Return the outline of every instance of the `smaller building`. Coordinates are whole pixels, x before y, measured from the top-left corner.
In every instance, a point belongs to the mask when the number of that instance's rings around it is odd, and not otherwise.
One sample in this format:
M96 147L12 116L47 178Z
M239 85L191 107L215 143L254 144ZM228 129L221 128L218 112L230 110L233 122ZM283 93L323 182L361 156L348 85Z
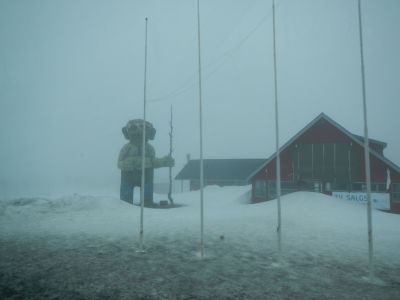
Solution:
M210 185L227 186L239 186L248 184L248 177L267 160L264 159L203 159L204 186ZM190 180L190 190L198 190L200 187L200 160L190 160L178 174L175 178L177 180Z
M366 202L366 176L364 154L364 138L351 133L326 115L321 113L280 148L281 172L281 188L282 194L304 190L321 192L353 201ZM373 195L372 201L375 208L400 213L400 168L384 156L384 150L388 144L377 140L369 139L369 154L371 173L371 188ZM252 200L255 202L268 200L276 198L276 154L275 153L250 175L248 179L252 184Z

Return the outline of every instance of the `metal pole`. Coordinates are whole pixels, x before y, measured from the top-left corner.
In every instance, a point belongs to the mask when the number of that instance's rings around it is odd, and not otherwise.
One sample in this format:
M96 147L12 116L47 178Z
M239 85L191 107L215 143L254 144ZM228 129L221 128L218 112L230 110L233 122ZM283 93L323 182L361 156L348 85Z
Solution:
M279 141L279 133L278 110L278 98L277 75L277 71L276 48L276 38L275 15L275 0L272 1L273 23L273 47L274 69L274 85L275 107L275 114L276 136L276 183L277 205L278 223L277 228L278 248L280 255L282 250L281 235L281 203L280 199L281 193L281 175L280 164Z
M170 134L169 132L170 142L169 155L172 159L173 145L172 147L173 131L173 111L172 106L171 104L170 113ZM168 198L170 202L171 206L172 205L174 204L172 196L172 168L170 165L169 170L169 185Z
M200 238L200 253L202 259L204 256L204 182L203 159L203 132L202 109L202 83L201 78L202 80L201 73L201 42L200 19L200 4L199 0L197 0L197 14L198 44L198 69L199 103L199 113L200 147L200 220L201 218L200 225L201 229L200 230L201 237Z
M365 170L366 175L367 195L367 213L368 235L369 262L369 268L370 276L373 277L373 242L372 219L371 194L371 178L370 169L369 146L367 114L366 92L365 77L364 57L363 48L362 22L361 6L361 2L362 1L358 0L358 10L359 28L360 48L361 68L362 90L363 105L364 121L364 148Z
M143 229L144 217L144 200L145 178L145 169L146 137L146 104L147 82L147 40L148 20L146 16L145 21L145 50L144 73L144 86L143 109L143 118L142 141L142 163L141 168L142 166L141 181L141 187L140 191L141 191L140 199L141 203L140 226L140 251L144 251L143 242L143 237L144 233Z

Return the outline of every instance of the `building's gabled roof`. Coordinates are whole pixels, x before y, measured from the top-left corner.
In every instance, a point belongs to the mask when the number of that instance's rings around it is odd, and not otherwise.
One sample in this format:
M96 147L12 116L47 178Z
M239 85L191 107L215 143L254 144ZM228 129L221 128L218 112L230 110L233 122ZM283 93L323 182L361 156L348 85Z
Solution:
M321 113L288 141L282 146L281 146L279 151L282 152L294 142L303 134L316 124L319 120L323 119L335 127L354 142L364 148L364 138L360 136L355 135L351 133L339 124L325 114ZM381 161L396 171L400 173L400 167L370 148L370 154L374 156ZM267 165L276 157L276 153L272 154L262 165L251 173L247 179L249 181L260 171ZM386 147L386 143L375 140L369 139L372 143L376 143Z
M265 159L203 159L203 165L204 179L209 180L232 181L236 180L241 181L246 181L250 174L261 165L265 162ZM199 180L200 168L200 160L190 160L177 175L174 179L181 180Z

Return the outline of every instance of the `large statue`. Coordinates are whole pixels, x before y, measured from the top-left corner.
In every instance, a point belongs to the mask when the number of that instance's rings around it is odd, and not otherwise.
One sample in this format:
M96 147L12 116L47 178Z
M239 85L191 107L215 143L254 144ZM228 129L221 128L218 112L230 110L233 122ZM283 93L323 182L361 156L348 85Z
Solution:
M124 137L129 140L129 143L125 144L120 151L118 161L118 167L121 171L120 199L132 204L133 204L133 197L134 187L140 187L141 185L142 168L143 120L141 119L136 119L134 120L130 120L122 130ZM162 158L156 158L154 147L147 142L154 139L156 131L152 124L146 121L145 134L146 141L145 148L145 175L144 198L144 206L153 206L153 190L154 168L171 167L174 165L174 161L172 157L168 155Z

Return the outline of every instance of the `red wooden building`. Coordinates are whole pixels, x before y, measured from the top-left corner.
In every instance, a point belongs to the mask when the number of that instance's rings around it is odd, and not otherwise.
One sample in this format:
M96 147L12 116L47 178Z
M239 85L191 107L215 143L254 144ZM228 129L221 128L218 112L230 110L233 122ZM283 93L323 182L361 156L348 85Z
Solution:
M281 170L281 184L282 194L303 190L317 191L362 202L365 197L366 186L365 182L364 143L363 137L351 133L326 115L322 113L280 148ZM384 156L383 152L388 144L376 140L370 139L371 188L373 195L372 199L377 208L400 213L400 168ZM248 179L252 184L252 200L255 202L268 200L276 198L276 153L250 175ZM383 207L378 206L383 203Z

